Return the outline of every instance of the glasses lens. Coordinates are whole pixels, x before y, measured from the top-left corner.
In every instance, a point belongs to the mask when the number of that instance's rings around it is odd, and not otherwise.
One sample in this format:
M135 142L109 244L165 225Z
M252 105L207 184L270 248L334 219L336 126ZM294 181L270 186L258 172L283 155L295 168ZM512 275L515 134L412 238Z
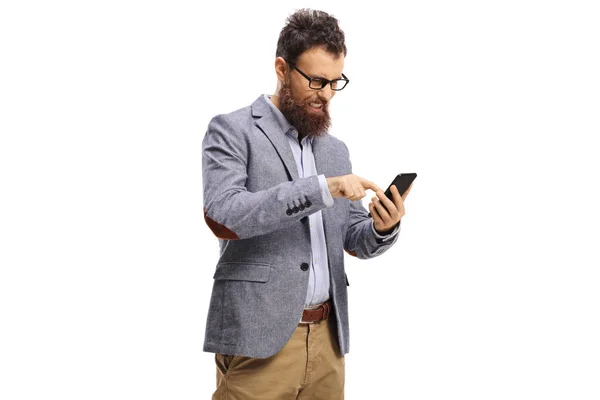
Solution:
M323 82L321 79L315 78L316 79L312 79L309 84L309 87L313 89L322 89L323 87Z
M337 91L344 89L344 88L348 82L345 80L336 80L331 83L333 91L334 90L339 90Z

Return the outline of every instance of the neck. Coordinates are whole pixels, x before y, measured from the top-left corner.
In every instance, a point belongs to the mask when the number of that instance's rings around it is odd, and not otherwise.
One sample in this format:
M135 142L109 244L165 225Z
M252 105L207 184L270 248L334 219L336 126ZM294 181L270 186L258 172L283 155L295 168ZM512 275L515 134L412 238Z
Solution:
M281 110L279 106L279 96L277 94L273 94L270 99L273 104L274 104L277 109Z

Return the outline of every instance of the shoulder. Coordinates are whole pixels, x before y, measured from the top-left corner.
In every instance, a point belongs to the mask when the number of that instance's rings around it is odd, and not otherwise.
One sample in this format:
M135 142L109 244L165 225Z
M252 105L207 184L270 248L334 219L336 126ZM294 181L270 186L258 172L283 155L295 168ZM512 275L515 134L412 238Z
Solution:
M220 151L227 149L242 158L246 157L250 141L249 138L249 132L254 124L251 111L251 106L247 106L228 113L224 113L218 114L211 118L203 139L203 147L206 149L217 149Z
M209 140L209 137L222 137L224 140L231 141L234 146L246 147L249 140L249 134L255 125L252 110L252 104L227 113L220 113L212 117L208 125L205 135L205 140Z
M247 106L242 108L232 111L228 113L224 113L218 114L211 118L209 125L209 133L212 128L218 128L229 129L234 128L237 130L246 126L252 121L251 106Z
M267 112L266 108L268 107L267 100L265 100L265 94L261 94L250 104L246 106L227 113L221 113L214 116L209 123L209 128L212 124L216 126L221 125L229 127L234 127L238 130L251 127L254 125L254 120Z

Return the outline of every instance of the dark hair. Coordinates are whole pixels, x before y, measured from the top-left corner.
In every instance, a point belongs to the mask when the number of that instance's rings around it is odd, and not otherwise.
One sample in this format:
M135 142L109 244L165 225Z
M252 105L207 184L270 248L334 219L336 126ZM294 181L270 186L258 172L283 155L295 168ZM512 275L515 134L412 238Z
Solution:
M345 58L347 54L347 49L344 42L345 38L343 31L339 28L337 19L327 13L322 11L303 8L298 10L287 18L286 23L280 33L277 45L276 57L283 57L287 62L296 63L299 56L304 52L314 47L322 47L328 52L337 56L343 53Z

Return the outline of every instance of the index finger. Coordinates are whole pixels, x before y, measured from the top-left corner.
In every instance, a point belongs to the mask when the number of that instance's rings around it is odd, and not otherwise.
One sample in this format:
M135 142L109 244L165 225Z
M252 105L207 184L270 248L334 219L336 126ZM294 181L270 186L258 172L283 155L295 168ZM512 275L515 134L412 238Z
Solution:
M374 183L366 179L362 178L359 177L360 182L365 189L370 189L374 191L374 192L381 191L383 190L380 188Z

